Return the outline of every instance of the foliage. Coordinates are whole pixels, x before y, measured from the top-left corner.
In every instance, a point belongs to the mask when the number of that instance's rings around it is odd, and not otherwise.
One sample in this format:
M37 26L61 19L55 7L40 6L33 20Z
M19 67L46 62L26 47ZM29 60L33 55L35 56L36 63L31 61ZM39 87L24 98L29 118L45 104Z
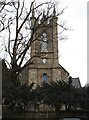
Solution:
M35 106L41 104L46 104L46 105L54 107L56 111L61 111L59 110L63 107L61 106L65 106L65 109L68 110L76 110L78 109L89 110L89 103L89 87L85 88L87 87L79 88L75 88L70 85L64 81L60 81L48 83L43 83L42 86L39 86L35 89L33 89L33 85L35 84L31 84L30 86L25 85L19 86L14 86L14 84L13 83L9 81L3 86L4 88L3 94L3 98L5 98L5 100L4 104L8 105L9 106L8 108L15 110L27 110L28 106Z
M14 110L26 110L28 105L28 103L29 105L32 100L32 95L33 93L32 88L33 84L32 84L29 86L25 85L19 86L15 87L17 86L14 86L14 84L9 82L9 84L7 84L7 85L2 88L4 88L3 91L3 98L5 98L4 105L7 105L8 108Z
M89 110L88 104L89 102L89 87L85 88L87 87L81 88L83 87L77 88L76 88L72 86L71 85L69 81L68 83L64 81L58 81L56 82L52 82L48 84L49 83L43 83L42 87L39 88L39 86L37 90L38 92L38 98L39 98L38 100L41 104L41 102L48 105L48 106L52 106L56 108L55 109L58 111L60 110L62 106L65 106L65 109L68 110L79 110L77 109L84 110Z
M81 106L84 110L88 110L89 112L89 85L87 88L86 86L82 88L81 95L81 101L80 99Z
M54 107L55 107L56 110L60 110L60 108L64 105L65 105L65 109L71 109L71 107L77 108L78 106L79 108L79 101L80 100L76 99L78 94L78 89L76 89L64 81L59 81L55 82L52 82L48 84L49 83L43 83L43 86L39 88L41 89L38 88L38 93L39 95L37 96L40 96L40 102L42 99L43 103L44 103L50 106L50 105Z

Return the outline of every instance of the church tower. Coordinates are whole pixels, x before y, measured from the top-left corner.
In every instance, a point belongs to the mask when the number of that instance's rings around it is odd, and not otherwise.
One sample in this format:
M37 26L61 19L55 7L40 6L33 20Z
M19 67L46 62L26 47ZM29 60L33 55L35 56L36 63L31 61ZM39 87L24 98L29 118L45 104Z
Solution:
M39 23L38 20L37 22L35 15L34 9L33 8L31 19L30 17L31 23L31 28L34 28L34 21L37 26L40 25L41 27L36 31L34 35L32 44L31 45L31 57L30 62L33 63L28 66L26 74L27 74L27 84L30 85L31 83L35 83L35 87L42 84L42 82L46 82L49 83L53 81L64 80L66 80L68 77L69 73L59 64L58 57L58 28L57 23L58 17L57 19L56 12L55 8L54 6L53 14L49 21L48 20L48 19L46 20L45 12L43 12L43 16ZM33 30L32 33L30 34L33 34Z
M42 82L46 82L48 83L54 81L60 80L64 80L67 79L68 75L68 73L60 64L59 66L58 59L58 28L57 23L58 17L57 19L56 12L55 8L54 6L53 14L52 18L48 21L50 22L46 21L44 22L41 27L35 34L33 39L35 39L33 43L32 41L31 48L31 60L32 64L29 65L28 70L28 86L31 83L35 83L35 85L41 85ZM34 9L32 12L31 23L31 27L34 27L34 23L36 18L35 16ZM41 24L45 18L46 17L44 11L43 13L43 17L40 22L40 24ZM39 24L38 22L38 20L36 24ZM38 37L39 36L41 37Z

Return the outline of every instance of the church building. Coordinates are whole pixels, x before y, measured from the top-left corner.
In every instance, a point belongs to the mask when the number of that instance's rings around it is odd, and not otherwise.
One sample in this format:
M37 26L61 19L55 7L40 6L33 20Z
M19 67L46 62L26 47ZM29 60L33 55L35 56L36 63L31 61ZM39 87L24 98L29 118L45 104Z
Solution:
M49 83L53 81L63 80L67 80L69 75L69 73L59 64L60 60L58 58L58 27L57 23L58 17L56 15L56 11L54 6L53 15L50 19L48 23L48 21L46 21L41 25L40 29L37 30L34 36L35 41L31 43L31 54L30 52L31 57L30 60L31 64L24 69L20 74L19 76L21 83L22 84L27 83L29 86L31 83L35 83L35 88L37 85L41 85L44 81L45 82ZM34 22L36 19L34 9L32 12L32 15L30 19L31 21L31 27L34 27ZM46 17L44 13L42 18L39 23L35 23L37 24L41 24L45 18ZM36 37L37 37L37 40L36 41ZM39 37L38 37L37 36L41 36Z

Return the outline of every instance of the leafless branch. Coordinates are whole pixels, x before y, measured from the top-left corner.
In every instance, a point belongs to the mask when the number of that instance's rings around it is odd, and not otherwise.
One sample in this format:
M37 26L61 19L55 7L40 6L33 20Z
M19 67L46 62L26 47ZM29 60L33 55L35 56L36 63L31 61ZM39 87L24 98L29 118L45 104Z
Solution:
M19 68L21 67L22 69L22 65L29 49L29 48L34 41L40 41L40 39L39 39L43 32L45 32L48 28L45 24L46 21L48 25L49 24L48 22L50 21L53 15L53 11L52 13L54 7L54 3L50 2L46 2L36 5L36 6L34 5L35 1L36 0L33 0L29 6L30 6L28 10L25 5L25 1L23 0L21 4L21 2L22 1L18 0L15 2L13 2L13 0L10 1L12 2L5 3L0 10L1 11L3 11L3 13L0 13L0 23L1 25L0 32L4 32L2 31L6 30L8 35L6 36L6 40L8 44L5 46L7 47L6 50L8 52L9 56L11 59L11 65L16 67L16 64ZM59 33L61 34L65 31L69 29L67 28L66 28L64 23L60 24L56 24L55 22L55 25L57 25L62 28L62 31ZM34 17L34 23L32 27L31 23L31 19L30 19L32 15L32 11L33 11L37 14ZM45 13L44 15L44 19L42 19L43 17L43 9L42 11L44 5L46 5ZM24 67L30 63L28 58L23 67ZM65 8L56 16L58 16L64 13L64 10L67 8ZM44 29L38 34L40 35L36 35L36 33L38 33L43 26ZM41 21L39 24L39 20ZM7 5L8 7L4 6ZM9 8L11 9L8 9Z

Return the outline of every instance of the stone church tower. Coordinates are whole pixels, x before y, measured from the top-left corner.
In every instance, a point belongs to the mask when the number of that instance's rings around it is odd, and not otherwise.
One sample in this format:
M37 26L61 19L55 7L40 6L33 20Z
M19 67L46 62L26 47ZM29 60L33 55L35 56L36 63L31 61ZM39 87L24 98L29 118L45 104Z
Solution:
M63 80L67 80L69 73L59 64L58 59L58 28L57 23L58 17L57 19L55 8L54 9L52 18L48 21L45 21L41 28L36 32L33 39L34 39L38 38L31 44L31 57L30 62L33 63L29 65L26 69L22 71L22 75L24 73L23 77L21 75L21 79L22 85L26 81L29 86L31 83L35 83L34 86L41 85L43 81L49 83L53 81ZM36 19L34 11L32 12L31 23L31 27L33 27L35 20ZM44 19L46 17L44 13L43 16L43 17L40 22L36 24L41 24L41 23ZM27 77L24 76L25 75L27 75ZM39 36L41 37L38 37Z

